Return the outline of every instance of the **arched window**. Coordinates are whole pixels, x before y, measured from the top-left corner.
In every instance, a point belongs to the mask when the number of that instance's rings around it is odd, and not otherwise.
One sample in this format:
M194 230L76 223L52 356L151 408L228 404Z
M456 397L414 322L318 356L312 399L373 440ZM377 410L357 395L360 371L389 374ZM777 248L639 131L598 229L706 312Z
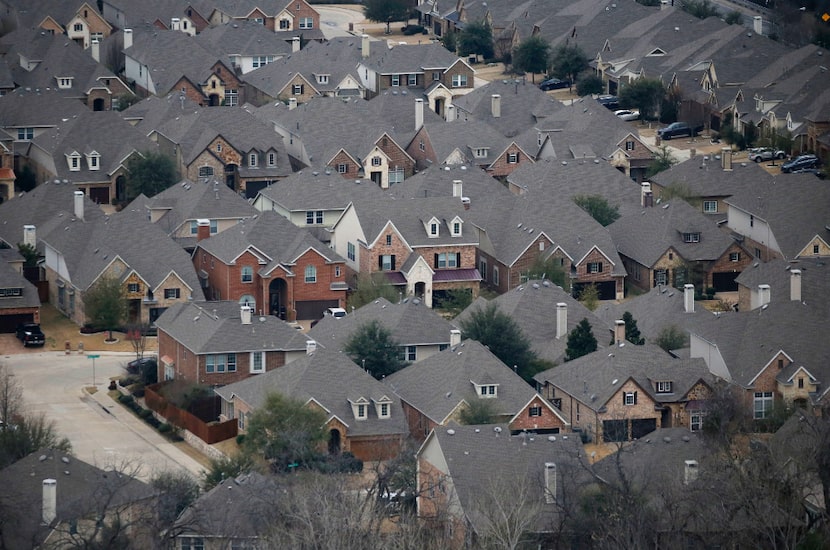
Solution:
M256 307L255 298L251 295L247 294L240 297L239 302L240 306L247 306L253 308L255 311Z

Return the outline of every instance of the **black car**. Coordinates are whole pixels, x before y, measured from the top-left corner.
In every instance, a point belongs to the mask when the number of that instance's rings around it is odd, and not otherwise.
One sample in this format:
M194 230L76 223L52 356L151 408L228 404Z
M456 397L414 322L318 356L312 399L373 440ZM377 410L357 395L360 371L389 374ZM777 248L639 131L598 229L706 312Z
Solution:
M24 347L33 346L43 346L45 343L45 336L38 323L23 323L18 325L16 333L17 337L23 343Z
M669 140L674 137L685 136L691 137L695 135L696 131L688 123L682 122L674 122L663 128L657 129L657 135L664 140Z
M619 107L619 100L617 96L613 95L599 95L596 99L601 105L611 110L617 110Z
M563 80L556 78L550 78L540 83L539 88L544 91L549 91L549 90L570 88L571 82L567 80Z
M791 173L799 170L818 167L819 162L817 156L810 154L801 155L781 165L781 169L782 173Z

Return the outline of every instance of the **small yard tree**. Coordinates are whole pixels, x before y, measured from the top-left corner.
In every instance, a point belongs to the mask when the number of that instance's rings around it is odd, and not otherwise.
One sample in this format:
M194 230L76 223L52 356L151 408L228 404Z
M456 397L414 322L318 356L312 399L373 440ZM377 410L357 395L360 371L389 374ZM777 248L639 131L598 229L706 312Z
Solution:
M576 84L576 93L580 96L584 96L592 94L599 94L603 92L604 88L604 84L601 78L594 74L589 74L579 79Z
M626 107L634 107L639 110L643 119L654 119L659 118L662 103L667 94L666 89L662 82L658 79L644 78L640 78L623 87L619 93L619 100L621 104Z
M678 162L678 161L673 155L670 149L665 145L661 145L654 154L654 158L647 171L646 176L649 178L661 172L670 168Z
M625 324L625 339L630 342L636 345L644 345L645 340L641 337L640 332L637 326L637 323L630 312L627 311L623 313L622 319Z
M578 295L578 299L585 307L591 311L595 311L599 304L599 291L595 284L587 284L582 287Z
M386 24L386 35L391 33L390 26L392 22L408 20L410 9L409 3L405 0L364 0L364 15L367 20Z
M492 30L489 24L485 21L480 21L467 24L460 33L458 39L458 52L459 56L464 57L471 55L480 55L485 59L492 59L494 54Z
M595 220L603 226L608 226L619 218L619 207L610 205L606 198L599 195L577 195L573 197L574 203L591 215Z
M577 326L568 335L565 361L569 361L593 352L597 350L597 340L593 334L591 325L586 318L583 318Z
M346 343L344 350L354 362L364 368L377 379L381 379L403 368L407 364L401 357L401 345L394 340L390 331L385 328L376 319L359 326Z
M179 177L175 162L169 157L161 153L148 152L141 155L133 155L127 163L127 188L129 197L133 198L141 194L151 197L175 184Z
M575 45L562 44L555 49L550 56L550 70L553 75L559 78L566 78L572 83L576 81L579 74L589 67L587 57L580 47Z
M550 54L550 45L542 38L538 36L531 36L517 46L513 54L513 64L516 69L531 73L532 77L532 82L535 83L535 73L545 73L549 64Z
M496 413L491 400L473 399L459 414L459 423L466 425L490 424L495 422Z
M127 304L124 289L119 279L108 276L104 276L84 294L84 306L87 319L94 327L108 330L108 341L113 341L112 330L119 327L127 315Z
M656 339L655 342L658 346L667 351L679 349L686 345L686 336L676 325L668 325L661 330Z

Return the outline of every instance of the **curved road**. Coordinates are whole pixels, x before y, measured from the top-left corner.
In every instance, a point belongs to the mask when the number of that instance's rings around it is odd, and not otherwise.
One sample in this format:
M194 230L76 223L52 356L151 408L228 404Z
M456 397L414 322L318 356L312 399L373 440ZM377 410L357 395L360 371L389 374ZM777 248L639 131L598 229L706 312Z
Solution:
M315 9L320 13L321 29L325 37L328 39L339 36L351 36L354 35L348 31L350 22L354 28L354 33L360 34L361 30L358 26L365 20L362 11L359 11L334 5L314 5Z

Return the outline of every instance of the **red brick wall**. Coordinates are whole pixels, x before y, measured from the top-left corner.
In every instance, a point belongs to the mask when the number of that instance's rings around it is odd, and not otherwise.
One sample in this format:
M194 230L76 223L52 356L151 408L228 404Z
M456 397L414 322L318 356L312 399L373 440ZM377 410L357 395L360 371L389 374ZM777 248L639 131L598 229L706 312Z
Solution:
M188 99L197 103L202 106L207 105L207 100L200 88L194 85L186 78L182 76L168 91L156 90L160 93L174 93L179 94L184 88L184 94Z
M331 165L336 174L339 164L346 164L347 168L345 173L339 174L345 179L353 180L358 178L360 167L345 151L341 150L331 160L327 165Z
M517 286L523 282L522 275L526 275L529 270L537 260L540 254L544 254L549 251L549 247L552 246L552 241L543 235L539 235L513 265L509 271L509 284L513 287ZM540 243L544 243L544 251L539 250Z
M472 89L474 86L474 75L473 70L463 63L458 62L454 64L447 72L442 75L441 81L447 88L451 90ZM462 88L453 88L452 84L453 76L459 74L467 74L467 86Z
M416 134L405 151L415 160L417 169L422 170L428 167L427 158L434 163L438 162L435 152L429 139L428 131L422 127ZM424 146L423 152L420 147L421 142Z
M478 249L477 252L476 267L481 270L481 260L483 259L486 263L486 273L480 272L483 279L482 285L499 293L504 293L509 290L510 276L507 266L490 255ZM499 268L499 280L498 285L494 284L493 271L494 266Z
M565 432L569 431L568 426L555 414L551 410L548 405L541 396L537 396L522 410L516 418L509 426L510 430L521 430L546 429L559 428L561 432ZM529 409L536 406L541 407L542 412L542 416L529 416Z
M100 99L104 101L104 106L103 110L111 110L112 106L111 99L112 95L105 90L101 89L94 89L87 95L87 99L86 104L88 108L93 109L94 103L96 99Z
M487 169L487 173L496 178L505 177L521 165L528 162L534 161L527 155L515 144L511 144ZM518 158L516 163L509 163L508 158L511 153L517 154Z
M291 268L296 275L293 290L293 300L289 295L289 303L293 306L294 301L323 300L339 300L341 307L345 307L345 291L333 291L329 289L332 282L346 282L345 263L327 264L326 260L317 252L310 250L296 260L296 265ZM305 283L305 268L310 265L316 266L317 283ZM340 266L340 275L336 277L336 266Z
M198 383L211 386L220 385L225 385L259 375L250 373L250 353L237 353L236 358L237 364L235 372L213 373L208 373L205 371L206 359L206 355L198 355ZM270 371L285 365L285 353L281 351L268 351L266 354L266 371Z
M388 136L384 135L375 143L389 158L389 166L390 170L396 167L404 168L405 177L410 177L414 171L414 162L398 144Z
M432 269L437 271L446 268L438 268L435 264L435 254L448 253L461 253L461 264L456 268L447 268L450 269L467 269L476 267L476 247L468 245L469 246L447 246L425 247L415 248L413 251L422 257Z
M385 231L380 234L375 245L371 249L363 250L360 256L360 273L367 273L380 271L379 266L379 257L385 255L395 255L395 270L399 270L410 254L410 250L394 229L388 226ZM387 235L390 235L392 239L390 245L385 244ZM432 258L430 257L428 261L432 266Z
M741 272L749 266L754 260L753 255L736 243L733 243L711 266L706 276L706 286L712 286L713 274L718 273L731 272L737 274ZM730 253L739 253L739 261L735 262L730 260Z
M400 435L386 435L384 436L376 436L348 437L350 452L359 459L365 462L376 462L382 460L388 460L397 457L401 450L402 439Z
M415 439L420 442L424 441L430 432L437 424L429 419L419 411L403 400L402 405L411 436Z

